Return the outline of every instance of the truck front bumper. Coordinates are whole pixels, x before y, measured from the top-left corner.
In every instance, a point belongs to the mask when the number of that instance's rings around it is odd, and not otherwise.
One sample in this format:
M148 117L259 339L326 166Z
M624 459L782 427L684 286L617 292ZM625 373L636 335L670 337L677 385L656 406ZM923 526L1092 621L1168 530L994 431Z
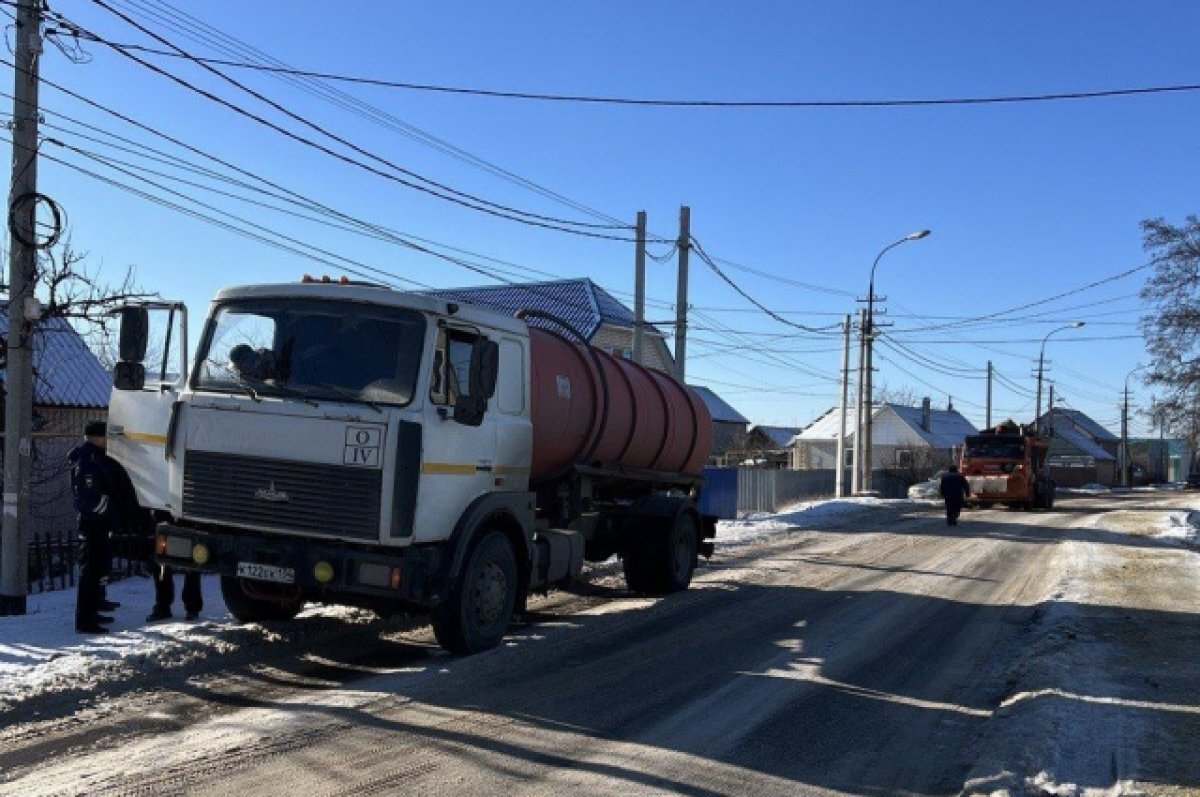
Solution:
M328 543L316 540L299 540L224 529L212 531L163 522L157 526L155 542L155 559L158 564L176 569L238 577L283 586L295 586L310 594L349 593L429 606L439 603L439 557L437 549L409 547L392 551Z

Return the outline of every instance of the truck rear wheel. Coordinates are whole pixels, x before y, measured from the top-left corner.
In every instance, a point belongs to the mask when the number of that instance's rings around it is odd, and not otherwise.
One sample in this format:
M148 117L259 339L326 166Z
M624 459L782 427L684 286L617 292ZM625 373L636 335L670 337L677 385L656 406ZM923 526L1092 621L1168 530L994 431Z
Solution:
M459 580L446 600L434 609L432 617L433 630L438 643L448 651L460 654L478 653L500 644L514 613L518 593L516 560L510 543L503 533L493 530L485 533L472 548Z
M276 585L253 581L232 576L222 576L220 582L222 597L227 607L235 618L241 623L284 621L293 619L303 607L304 599L299 590L282 588Z
M684 590L689 586L698 558L698 530L695 517L689 512L683 512L669 525L662 524L647 530L645 534L632 542L623 559L624 573L628 587L635 592L650 594L667 594Z

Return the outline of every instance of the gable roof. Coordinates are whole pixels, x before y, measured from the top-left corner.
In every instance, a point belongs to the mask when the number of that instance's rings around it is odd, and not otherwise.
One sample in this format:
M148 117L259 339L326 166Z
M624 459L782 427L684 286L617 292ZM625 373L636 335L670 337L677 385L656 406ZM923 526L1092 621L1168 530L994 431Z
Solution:
M49 318L40 322L33 335L34 404L46 406L101 408L107 407L112 383L109 373L104 369L78 333L64 318ZM7 302L0 302L0 335L6 336L8 327ZM6 373L0 370L0 375L6 378Z
M978 433L976 428L956 410L942 410L930 408L930 430L926 431L921 426L923 408L894 404L882 404L874 407L872 417L876 418L882 411L891 410L905 426L932 448L943 449L963 444L965 436ZM811 442L836 440L840 422L838 408L834 407L808 425L796 436L798 440ZM854 436L853 425L856 408L850 405L847 409L846 439L851 440Z
M745 424L750 424L749 420L742 415L710 389L702 386L690 385L688 387L695 391L705 404L714 422L721 422Z
M1094 439L1087 434L1068 425L1054 426L1049 452L1049 456L1071 455L1075 451L1094 458L1098 461L1115 461L1115 457L1099 446Z
M569 323L590 340L602 324L631 328L635 321L633 312L610 294L587 278L524 283L430 290L422 293L439 298L479 305L510 314L522 309L533 309L554 314ZM554 323L541 319L529 319L529 325L547 329L555 329ZM651 325L646 325L646 332L662 336L661 332Z
M764 434L769 440L780 448L785 448L789 443L801 430L800 428L779 426L756 425L751 429L751 433L756 430Z
M1118 436L1110 432L1088 416L1078 410L1056 407L1051 411L1042 416L1047 426L1057 427L1062 425L1055 423L1055 418L1064 418L1081 429L1096 440L1111 442L1119 440Z
M922 428L923 408L889 403L884 405L894 412L920 437L933 448L941 449L962 445L968 435L977 434L978 430L956 410L948 410L930 409L930 427L928 431Z

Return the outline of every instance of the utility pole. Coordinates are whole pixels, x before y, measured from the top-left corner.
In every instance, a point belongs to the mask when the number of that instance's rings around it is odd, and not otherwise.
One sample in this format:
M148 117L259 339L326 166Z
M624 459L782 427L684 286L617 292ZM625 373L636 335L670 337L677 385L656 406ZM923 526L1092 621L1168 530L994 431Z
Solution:
M675 355L678 379L681 383L685 382L686 340L688 291L688 260L690 248L690 207L681 205L680 214L680 231L678 243L678 273L675 332Z
M865 329L865 309L859 309L859 340L857 388L855 404L855 414L854 443L852 457L852 494L857 494L862 488L863 430L863 417L864 370L866 346Z
M1054 399L1055 392L1053 382L1049 386L1048 399L1046 433L1047 434L1052 436L1054 423L1053 417Z
M1128 442L1128 423L1129 391L1127 383L1124 390L1121 412L1121 455L1119 459L1121 470L1121 484L1124 488L1129 486L1129 465Z
M835 481L835 496L839 498L845 497L844 473L845 445L849 383L849 370L851 331L851 317L848 313L844 318L843 327L843 351L841 373L841 388L839 414L839 430L836 448Z
M28 528L30 503L32 400L32 362L26 304L33 305L36 261L35 245L36 225L37 158L39 109L40 0L19 0L16 21L13 129L13 167L9 203L11 229L7 348L5 383L6 390L2 545L0 549L0 614L26 614Z
M635 277L635 320L633 336L633 361L642 365L643 357L645 314L645 271L646 249L646 211L641 211L637 213L636 226Z
M874 298L873 291L868 298L868 308L865 315L865 360L864 373L865 389L864 393L863 448L863 464L862 491L872 490L873 420L873 340L875 331L873 302Z
M987 383L985 413L985 428L992 428L992 407L993 385L993 369L992 360L987 361Z

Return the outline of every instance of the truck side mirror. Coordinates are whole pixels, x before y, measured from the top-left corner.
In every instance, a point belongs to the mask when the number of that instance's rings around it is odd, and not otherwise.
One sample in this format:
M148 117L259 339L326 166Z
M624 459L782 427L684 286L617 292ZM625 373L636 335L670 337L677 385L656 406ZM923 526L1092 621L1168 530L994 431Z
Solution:
M456 400L453 410L453 420L458 423L470 426L481 426L486 410L486 399L473 395L459 395Z
M140 363L144 360L147 347L149 331L149 315L147 309L143 307L123 307L120 312L119 360L125 363Z
M118 390L133 391L141 390L144 386L145 378L145 369L141 362L129 362L123 361L116 364L113 374L114 387Z
M498 344L494 341L481 337L473 343L471 359L471 380L470 393L486 401L494 395L498 376Z

